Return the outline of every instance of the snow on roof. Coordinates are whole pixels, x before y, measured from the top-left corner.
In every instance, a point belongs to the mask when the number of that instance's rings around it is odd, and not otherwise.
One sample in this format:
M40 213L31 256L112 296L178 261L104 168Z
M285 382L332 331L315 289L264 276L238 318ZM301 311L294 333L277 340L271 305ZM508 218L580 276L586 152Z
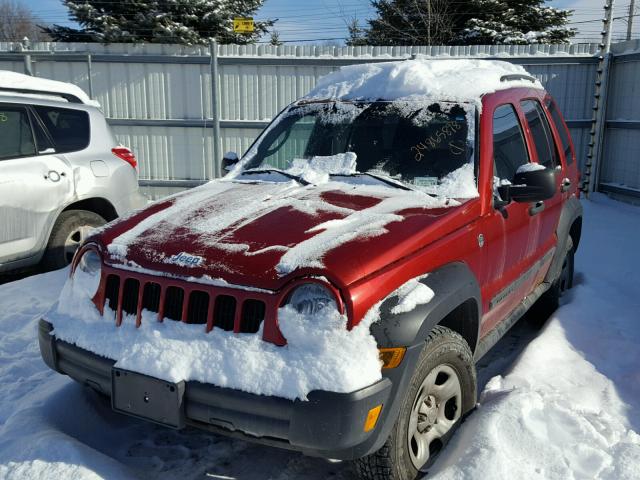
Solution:
M97 101L91 100L89 96L79 87L70 83L63 82L21 74L12 71L0 70L0 88L13 88L23 90L31 90L39 92L49 92L53 94L58 93L69 94L76 97L85 104L97 107L101 107ZM7 92L0 92L1 94Z
M466 59L432 59L419 56L415 59L398 61L345 66L319 80L315 88L304 97L308 99L371 100L393 100L422 97L479 103L480 97L485 94L512 87L544 88L538 81L521 80L501 81L503 75L530 75L523 67L505 61Z

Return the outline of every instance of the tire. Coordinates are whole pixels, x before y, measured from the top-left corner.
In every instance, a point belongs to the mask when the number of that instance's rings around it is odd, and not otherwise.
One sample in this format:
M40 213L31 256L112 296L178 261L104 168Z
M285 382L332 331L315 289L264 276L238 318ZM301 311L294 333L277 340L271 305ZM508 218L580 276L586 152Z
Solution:
M433 463L437 454L447 442L459 424L464 415L475 407L477 391L476 373L471 350L465 340L457 333L445 327L437 326L431 332L419 359L407 392L400 409L399 415L389 437L380 450L355 461L358 478L369 480L413 480L419 477L422 471ZM438 386L447 386L439 393ZM456 392L449 399L445 400L452 392ZM416 414L419 409L421 415Z
M560 298L573 286L574 268L574 257L575 253L572 239L570 237L567 239L568 249L562 264L562 268L559 277L554 281L549 289L542 295L538 301L532 317L535 323L541 325L545 323L548 318L560 305Z
M61 213L54 224L42 261L43 268L48 271L62 268L66 266L71 262L73 255L78 247L87 236L90 229L104 225L106 222L104 218L94 212L83 210L69 210Z

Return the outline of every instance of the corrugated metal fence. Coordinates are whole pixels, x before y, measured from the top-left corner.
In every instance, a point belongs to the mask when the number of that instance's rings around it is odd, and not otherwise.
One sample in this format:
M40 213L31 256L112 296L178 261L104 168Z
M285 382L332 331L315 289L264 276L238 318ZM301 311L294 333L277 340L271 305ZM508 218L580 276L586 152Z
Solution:
M119 140L134 149L139 159L141 184L161 188L163 192L196 184L218 175L220 155L227 151L245 152L260 131L278 111L310 90L319 78L342 65L402 59L417 53L441 58L456 57L495 58L521 64L540 80L557 100L568 121L580 161L584 161L592 118L593 92L597 62L597 44L541 46L396 47L236 46L187 47L175 45L163 45L43 43L32 45L27 51L20 44L0 43L0 68L73 83L81 87L100 103ZM628 162L629 153L640 151L640 139L631 137L637 132L619 123L610 123L605 143L606 159L600 170L603 182L622 188L640 188L640 173L637 162ZM626 53L615 58L610 76L614 89L633 95L638 75L638 53ZM611 114L607 118L632 118L640 105L640 95L628 101L610 93ZM220 129L219 144L215 144L216 128ZM624 145L633 142L633 150Z
M613 56L609 75L605 130L602 161L595 172L599 190L616 194L629 195L640 198L640 41L636 40L612 45Z

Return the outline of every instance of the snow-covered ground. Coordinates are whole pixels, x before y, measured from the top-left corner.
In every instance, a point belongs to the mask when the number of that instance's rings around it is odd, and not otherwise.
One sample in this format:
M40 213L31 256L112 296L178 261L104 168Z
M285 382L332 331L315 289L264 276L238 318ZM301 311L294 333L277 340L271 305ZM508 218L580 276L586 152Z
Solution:
M482 391L479 408L465 421L430 472L429 478L446 479L576 479L581 478L640 479L640 408L640 209L597 196L585 203L585 227L577 258L575 287L541 332L522 321L479 363L479 375ZM64 377L49 371L40 360L36 337L37 317L55 301L68 272L60 271L0 285L0 478L109 478L326 479L354 479L349 464L305 457L299 454L262 447L194 430L174 431L112 413L108 402Z

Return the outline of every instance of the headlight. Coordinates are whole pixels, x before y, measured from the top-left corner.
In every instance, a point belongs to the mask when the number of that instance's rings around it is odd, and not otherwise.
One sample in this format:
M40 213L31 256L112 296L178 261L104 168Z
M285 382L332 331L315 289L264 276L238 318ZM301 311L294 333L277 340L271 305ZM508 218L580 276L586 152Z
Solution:
M100 283L102 263L101 259L98 253L92 249L87 249L82 255L76 266L73 278L74 286L83 290L91 298L93 298L97 292Z
M299 286L293 290L289 297L287 304L292 306L298 312L305 315L314 315L318 314L326 309L338 310L335 297L329 289L317 283L307 283Z

